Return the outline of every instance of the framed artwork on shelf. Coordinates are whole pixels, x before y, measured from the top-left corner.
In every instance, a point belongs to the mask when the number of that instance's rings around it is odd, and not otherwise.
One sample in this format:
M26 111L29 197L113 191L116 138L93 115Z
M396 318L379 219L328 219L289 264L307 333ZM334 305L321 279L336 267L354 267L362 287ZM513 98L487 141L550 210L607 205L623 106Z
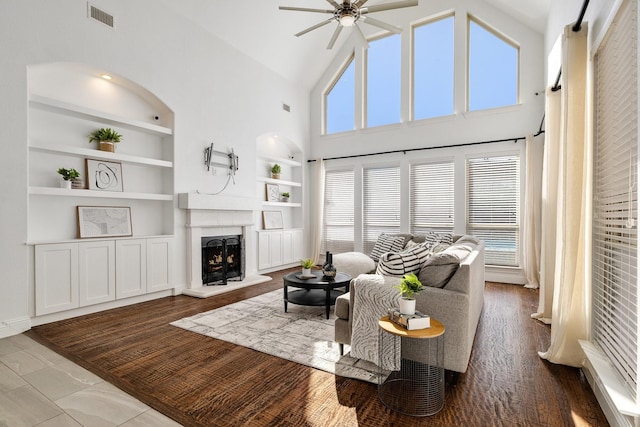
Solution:
M92 206L77 206L78 228L79 238L113 237L132 236L132 232L131 211L130 207Z
M276 229L283 229L283 223L282 212L278 211L263 211L263 224L265 230Z
M276 202L280 201L280 194L279 185L277 184L271 184L267 183L266 186L266 200L270 202Z
M95 190L121 192L123 191L122 166L121 163L111 162L99 160L86 159L87 181L89 190Z

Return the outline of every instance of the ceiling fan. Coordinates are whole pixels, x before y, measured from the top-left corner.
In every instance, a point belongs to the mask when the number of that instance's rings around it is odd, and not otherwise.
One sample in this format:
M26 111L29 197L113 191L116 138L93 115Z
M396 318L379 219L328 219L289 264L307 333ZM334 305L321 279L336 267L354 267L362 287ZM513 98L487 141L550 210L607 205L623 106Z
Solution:
M344 0L341 4L333 0L327 0L334 8L334 10L326 9L298 8L300 7L279 6L280 10L302 11L309 12L330 14L333 16L294 35L298 37L330 23L335 20L338 24L328 44L327 49L331 49L335 43L343 27L348 27L355 26L363 38L367 40L357 23L359 21L396 33L402 32L401 28L395 26L370 17L369 13L377 12L407 7L418 6L418 0L406 0L385 4L363 7L367 0Z

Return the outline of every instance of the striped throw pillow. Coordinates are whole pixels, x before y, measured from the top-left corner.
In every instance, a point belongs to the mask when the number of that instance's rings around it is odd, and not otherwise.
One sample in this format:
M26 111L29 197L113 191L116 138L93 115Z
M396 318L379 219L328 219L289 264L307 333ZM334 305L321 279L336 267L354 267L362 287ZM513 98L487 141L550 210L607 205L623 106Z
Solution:
M422 266L432 253L426 245L419 245L415 247L398 253L392 252L385 253L381 256L378 263L376 274L388 276L392 276L401 277L411 272L415 273L419 272Z
M405 242L405 238L402 236L395 236L383 233L378 238L375 244L370 256L374 261L378 262L381 255L387 252L397 252L401 250L404 246Z

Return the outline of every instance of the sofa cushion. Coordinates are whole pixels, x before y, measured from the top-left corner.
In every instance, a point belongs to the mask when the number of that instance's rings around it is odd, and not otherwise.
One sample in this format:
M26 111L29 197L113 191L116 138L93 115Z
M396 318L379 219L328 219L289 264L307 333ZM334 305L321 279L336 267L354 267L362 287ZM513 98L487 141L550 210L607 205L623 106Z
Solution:
M473 245L466 242L459 243L457 242L443 251L433 255L423 264L418 274L418 278L424 286L428 286L441 288L445 286L458 268L460 263L473 249Z
M421 244L425 244L430 249L437 245L437 244L442 243L449 245L453 244L453 235L449 233L444 233L428 232L424 234L417 234L413 236L412 240L416 243Z
M373 260L377 262L382 254L389 252L397 252L404 248L406 238L402 235L394 235L382 233L378 238L372 251L370 256Z
M333 254L333 264L337 271L347 274L354 278L361 274L371 273L375 271L376 265L374 261L366 254L359 252L344 252L346 253Z
M349 317L350 293L344 293L336 298L335 307L335 315L340 319L344 319L348 321Z
M401 277L408 273L418 273L423 265L427 260L431 254L431 252L426 245L419 245L415 247L408 249L398 253L394 252L389 252L382 255L379 260L376 273L381 275Z

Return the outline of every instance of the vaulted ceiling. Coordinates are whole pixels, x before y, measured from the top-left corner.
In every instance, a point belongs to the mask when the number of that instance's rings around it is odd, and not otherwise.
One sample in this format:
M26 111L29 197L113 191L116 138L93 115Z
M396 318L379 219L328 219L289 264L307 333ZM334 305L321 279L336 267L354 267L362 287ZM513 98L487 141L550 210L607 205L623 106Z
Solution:
M279 5L327 9L331 9L331 5L325 0L260 0L248 2L199 0L161 0L167 5L213 34L284 77L307 88L312 87L333 58L336 52L353 29L345 28L332 51L325 49L337 24L330 24L299 37L294 37L295 33L320 22L329 16L321 14L278 10ZM549 7L551 0L483 0L487 3L540 33L544 33ZM448 3L441 0L419 0L420 4L416 7L375 13L375 18L396 25L428 15L428 2ZM379 33L381 29L365 24L359 24L367 36ZM367 5L391 3L398 0L370 0Z

